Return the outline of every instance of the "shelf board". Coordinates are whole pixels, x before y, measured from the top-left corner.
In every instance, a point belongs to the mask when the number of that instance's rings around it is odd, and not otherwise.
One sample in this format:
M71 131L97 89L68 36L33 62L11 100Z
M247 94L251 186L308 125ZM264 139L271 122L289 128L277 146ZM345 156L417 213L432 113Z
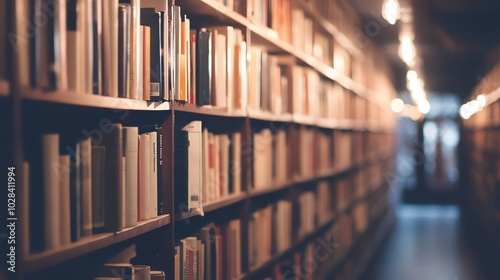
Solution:
M25 88L17 93L21 99L35 101L69 105L87 107L104 108L126 110L151 111L166 111L170 110L170 102L150 102L142 100L135 100L124 98L120 98L105 96L78 93L70 91L44 91L40 89Z
M0 80L0 97L3 96L8 96L10 92L10 86L9 81L5 80Z
M59 263L77 257L99 250L106 247L129 239L154 230L169 224L171 221L171 217L167 214L148 220L139 222L137 226L127 228L117 232L97 234L82 238L78 241L59 248L29 255L23 260L23 269L27 273L51 266Z
M228 117L246 117L246 112L240 110L228 111L227 108L223 108L210 106L198 106L194 104L187 103L176 101L174 103L174 109L177 111L191 113L195 114L215 116Z
M276 185L272 185L272 187L267 187L255 189L249 192L249 196L252 197L254 197L264 195L270 193L279 191L293 186L294 185L294 181L292 181L285 183Z
M310 125L311 126L316 124L316 118L312 116L308 116L293 114L295 115L292 115L293 122L297 124L308 125Z
M292 120L292 116L291 114L287 114L277 115L270 112L262 111L261 110L247 109L247 114L250 119L257 120L265 121L278 122L291 122Z
M210 202L206 204L203 206L204 212L208 212L212 211L229 206L244 200L246 197L246 192L242 192L237 194L232 194L224 198L214 202Z
M209 202L203 205L203 212L205 213L209 212L229 206L239 202L245 199L246 197L246 192L242 192L237 194L232 194L228 196L217 201L211 202ZM200 216L200 212L191 211L189 212L184 212L176 214L175 215L175 222L180 221L188 219L196 216Z
M182 7L181 11L184 15L187 11L188 17L192 17L193 15L200 16L208 16L216 20L218 25L231 25L238 28L245 28L249 23L248 19L242 15L238 13L227 7L221 3L213 0L183 0L180 5ZM192 20L191 22L197 22Z

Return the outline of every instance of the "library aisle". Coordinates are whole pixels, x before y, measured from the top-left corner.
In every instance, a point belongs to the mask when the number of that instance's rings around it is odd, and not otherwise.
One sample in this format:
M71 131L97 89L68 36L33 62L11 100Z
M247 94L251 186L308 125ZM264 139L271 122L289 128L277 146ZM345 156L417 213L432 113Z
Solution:
M393 231L388 237L361 279L366 280L452 280L499 279L488 277L477 258L476 247L472 245L461 224L460 213L460 208L456 206L416 205L403 205L398 209L397 222Z

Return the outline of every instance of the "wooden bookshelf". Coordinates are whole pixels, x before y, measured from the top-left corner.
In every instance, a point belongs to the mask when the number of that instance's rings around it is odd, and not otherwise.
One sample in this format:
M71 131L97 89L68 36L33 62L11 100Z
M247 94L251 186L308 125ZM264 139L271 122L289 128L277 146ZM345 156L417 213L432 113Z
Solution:
M175 101L174 106L176 111L194 114L199 115L214 116L232 118L242 118L246 117L246 112L239 110L228 111L227 109L223 108L216 107L210 106L197 106L194 104L187 103Z
M149 111L169 111L171 108L170 102L150 102L142 100L135 100L123 98L86 94L68 91L45 91L37 89L23 88L16 94L23 100L34 101L38 102L78 106L83 107L102 108L109 109L126 110Z
M226 25L241 29L246 46L246 70L250 65L250 48L256 46L271 55L283 53L292 57L292 65L304 70L303 75L315 74L304 81L322 81L316 89L300 88L318 96L316 90L325 87L317 101L327 99L326 94L337 95L336 89L343 89L336 105L347 108L331 119L315 117L311 115L334 116L324 109L333 110L333 106L321 107L321 114L308 107L309 115L293 114L277 114L257 109L232 110L213 106L199 106L185 102L173 101L152 102L87 94L65 90L47 91L27 87L17 88L11 94L8 82L0 81L0 97L12 94L14 100L19 99L19 108L15 107L11 117L23 126L14 138L17 163L26 160L28 136L39 133L25 116L31 107L45 109L36 117L42 120L49 111L65 107L63 114L70 119L95 111L92 109L129 110L134 111L123 125L161 126L162 133L162 183L160 187L165 215L141 222L136 226L112 233L95 234L63 247L26 256L18 265L24 269L21 279L36 279L42 277L38 273L57 269L68 263L82 270L90 268L84 263L78 263L78 259L98 254L117 244L134 243L149 233L158 229L164 230L166 234L146 240L147 246L159 246L157 254L144 257L156 269L165 271L168 279L175 279L175 248L183 238L199 229L189 223L178 222L195 217L201 226L212 223L222 226L235 219L240 222L241 272L237 279L265 279L276 265L290 259L318 237L328 232L343 217L353 218L356 207L372 204L372 198L382 193L382 183L378 182L360 188L360 194L349 193L345 206L341 210L332 197L329 202L333 215L320 225L266 262L250 268L248 249L250 217L254 208L273 205L282 199L291 202L304 192L317 193L321 183L328 183L328 191L333 193L339 181L344 180L352 187L357 181L357 172L368 172L369 165L378 164L382 173L391 167L385 162L395 154L387 145L378 140L369 146L366 139L386 139L378 134L386 134L388 139L393 136L392 113L387 113L390 105L373 96L380 94L390 99L393 89L367 89L342 70L333 68L333 63L302 50L280 37L280 33L252 19L247 4L252 0L234 1L236 5L243 5L238 13L217 0L185 0L173 2L181 7L181 15L189 18L193 28L216 25ZM230 136L236 134L241 136L240 162L241 166L241 187L238 192L204 204L202 211L213 214L202 217L194 210L183 212L175 207L179 187L174 180L178 174L175 164L177 126L194 120L201 121L203 129L214 135ZM277 152L276 143L271 157L275 162L278 152L286 161L286 180L279 179L275 173L265 188L252 188L255 158L259 156L255 150L254 136L263 130L270 130L279 122L282 139L276 141L278 132L272 130L273 141L286 144L286 148ZM366 57L353 42L306 0L293 1L313 21L314 31L326 36L329 44L337 43L352 56ZM223 170L221 162L232 156L223 153L218 139L202 149L221 149L216 153L210 150L209 155L217 158L212 164ZM335 141L338 131L350 141L347 157L341 164L336 153L339 144ZM320 152L317 143L327 138L331 162L315 164ZM369 224L362 234L357 235L346 258L361 239L379 226L378 219L369 218ZM321 165L321 171L304 169L300 164L302 157L312 162L312 166ZM371 108L372 104L374 117L356 112L360 108ZM291 87L292 82L280 72L280 81ZM378 204L377 215L391 205ZM280 111L270 105L255 105L267 110ZM312 156L298 155L297 151L303 151L311 149ZM292 98L287 91L283 91L289 107ZM65 132L62 125L55 124L61 134ZM39 131L55 129L48 124ZM235 153L229 143L228 154ZM220 194L224 186L219 181ZM222 177L218 169L215 176ZM318 139L323 132L326 138Z
M8 96L10 91L10 85L9 81L4 80L0 80L0 97L4 96Z
M97 234L91 236L85 237L78 241L60 248L26 256L23 268L25 273L29 273L81 256L135 237L142 234L149 232L167 225L171 222L171 215L163 215L155 218L139 222L137 226L126 228L118 232Z

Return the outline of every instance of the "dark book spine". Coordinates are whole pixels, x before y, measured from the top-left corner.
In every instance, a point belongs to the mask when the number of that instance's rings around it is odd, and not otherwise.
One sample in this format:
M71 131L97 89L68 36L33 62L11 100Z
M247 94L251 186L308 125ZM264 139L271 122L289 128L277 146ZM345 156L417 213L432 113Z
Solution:
M127 9L126 4L120 4L118 14L118 58L119 56L118 65L118 96L126 98L127 96L127 87L126 87L128 79L127 72L127 45L126 40L127 34Z
M92 7L92 15L93 21L92 28L93 40L92 38L93 44L93 66L92 75L93 85L92 89L94 94L98 95L102 94L101 75L101 48L100 46L101 42L101 20L99 14L101 11L100 4L102 3L98 0L93 0Z
M149 26L151 31L150 36L150 70L149 68L150 76L150 101L159 101L162 99L161 92L162 61L161 50L161 40L162 36L161 31L161 17L160 13L155 12L154 8L141 8L141 25Z
M181 212L185 212L189 210L188 207L188 149L189 145L188 132L180 130L175 130L174 143L174 169L175 175L174 180L175 192L175 198L174 202L175 210Z
M197 92L196 103L198 105L211 105L211 81L212 55L211 32L205 29L201 29L198 34L198 39L197 46L198 44L197 55L197 83L197 87L196 94Z

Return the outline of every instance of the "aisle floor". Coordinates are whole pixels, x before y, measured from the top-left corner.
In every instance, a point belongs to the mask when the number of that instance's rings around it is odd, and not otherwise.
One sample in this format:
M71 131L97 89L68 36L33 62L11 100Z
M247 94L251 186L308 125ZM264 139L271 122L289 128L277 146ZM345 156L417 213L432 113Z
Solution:
M474 251L466 237L463 228L460 224L460 209L455 206L423 206L405 205L398 208L397 221L395 227L376 255L361 280L473 280L492 279L479 274L481 270Z

